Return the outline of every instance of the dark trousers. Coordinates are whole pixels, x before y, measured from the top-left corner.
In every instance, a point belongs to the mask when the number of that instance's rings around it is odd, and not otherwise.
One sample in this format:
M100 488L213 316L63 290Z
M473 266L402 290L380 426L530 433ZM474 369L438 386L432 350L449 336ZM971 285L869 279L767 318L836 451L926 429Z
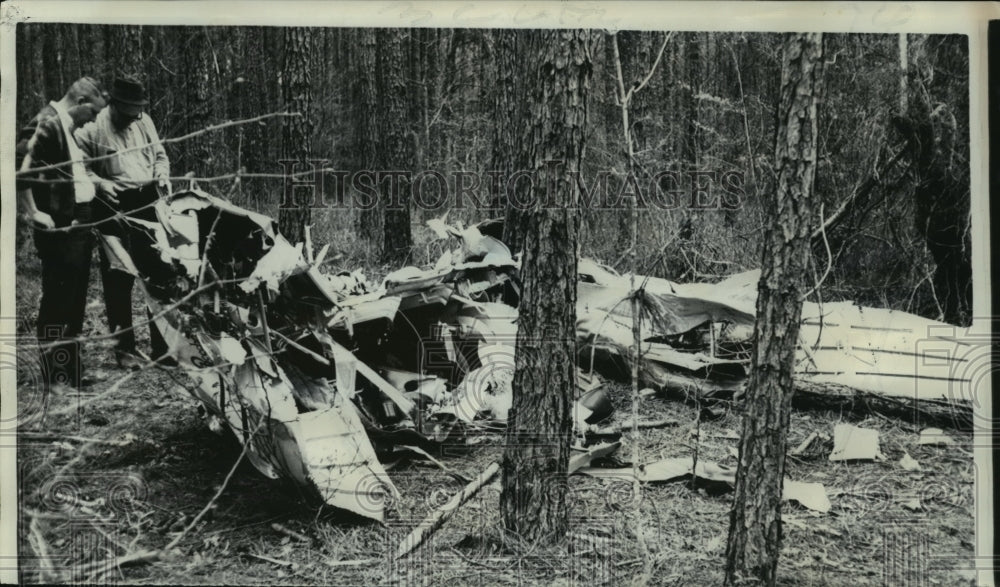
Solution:
M94 236L89 228L59 232L34 231L34 241L42 264L42 291L37 322L37 337L41 347L41 375L46 386L57 382L79 388L84 368L80 350L83 343L76 341L58 341L80 337L83 328Z
M120 210L132 217L153 221L157 220L154 209L150 207L134 211L155 201L158 196L155 185L151 184L143 188L123 191L118 194L121 207L114 207L105 202L96 200L95 215L101 223L98 228L103 234L117 236L139 270L145 274L145 268L159 264L158 253L152 246L153 238L142 229L133 226L121 219L106 220ZM136 349L136 339L133 326L132 305L132 295L134 276L124 271L113 268L104 247L99 247L100 267L104 299L110 331L115 334L116 350L134 353ZM167 353L167 346L155 324L150 321L149 326L152 357L158 358ZM147 310L147 318L153 315Z

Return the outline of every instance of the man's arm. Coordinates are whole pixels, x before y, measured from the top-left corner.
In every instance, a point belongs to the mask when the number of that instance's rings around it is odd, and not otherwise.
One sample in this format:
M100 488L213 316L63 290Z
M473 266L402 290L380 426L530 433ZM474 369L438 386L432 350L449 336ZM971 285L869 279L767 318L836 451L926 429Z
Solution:
M18 132L15 151L16 161L15 160L17 172L28 169L31 163L24 164L30 149L30 143L33 138L38 127L39 118L36 116L23 127ZM24 190L30 190L31 185L30 178L25 176L21 176L16 178L17 189L19 193Z
M29 171L37 160L42 166L46 160L51 158L52 130L49 125L38 125L33 128L32 135L19 141L17 147L18 171ZM33 174L18 178L17 185L17 200L24 213L25 218L36 225L46 228L56 228L51 215L38 209L35 200L31 180L37 177Z
M85 162L86 173L96 187L97 193L108 200L113 204L118 205L117 188L113 182L100 176L95 170L95 166L102 164L102 162L92 162L88 159L102 156L98 147L98 128L96 123L92 121L74 131L74 138L81 151L88 160Z
M54 222L50 215L39 210L36 205L32 189L28 183L24 182L25 187L20 187L20 181L17 191L17 200L27 220L40 226L46 228L55 228ZM21 161L22 165L19 169L26 169L30 168L32 160L30 154L26 154Z
M154 168L154 178L157 182L159 186L168 188L168 193L170 185L170 166L166 151L162 143L154 124L148 115L142 117L147 130L147 135L151 143L156 143L152 146L155 155Z

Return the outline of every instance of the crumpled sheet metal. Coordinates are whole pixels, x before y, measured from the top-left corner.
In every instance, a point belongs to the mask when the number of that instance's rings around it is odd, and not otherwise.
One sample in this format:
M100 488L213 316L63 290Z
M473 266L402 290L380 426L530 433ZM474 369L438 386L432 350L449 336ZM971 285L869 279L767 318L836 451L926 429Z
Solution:
M399 494L379 462L355 406L327 378L306 376L290 365L282 366L283 357L268 350L260 323L253 327L246 324L250 311L232 307L241 318L231 321L227 327L243 329L239 338L225 332L215 332L200 318L199 297L185 302L157 299L142 278L138 284L152 312L159 315L154 322L168 344L169 352L197 385L187 390L206 407L207 411L229 426L238 440L248 446L247 457L264 476L289 479L325 503L380 521L384 519L385 496ZM307 270L300 245L293 247L273 230L270 219L235 207L201 192L187 192L176 196L172 202L181 201L183 210L202 210L214 206L228 221L232 216L248 220L273 240L271 248L259 260L240 288L249 294L262 285L276 291L284 280ZM115 264L139 276L140 272L120 242L112 237L102 239ZM191 241L191 217L186 217L180 230ZM184 272L188 278L203 274L201 266L196 273L184 264ZM177 220L174 214L160 214L161 221ZM204 238L210 227L200 226L199 237ZM157 238L161 246L170 240ZM160 227L163 236L168 228Z
M163 261L177 261L187 278L212 279L211 264L192 266L191 251L195 225L210 208L243 234L241 243L218 243L225 253L238 256L241 300L221 302L239 333L223 334L206 328L180 307L155 320L176 358L198 384L195 395L240 437L251 422L265 421L265 433L251 440L250 459L265 474L289 477L332 504L379 520L384 515L378 497L396 492L377 459L361 422L363 407L352 402L358 385L341 382L341 371L350 370L376 387L408 416L419 398L423 409L467 421L486 415L502 421L510 407L517 311L499 300L519 293L513 274L520 264L500 241L473 228L448 227L441 218L429 223L441 235L459 240L459 248L444 251L432 268L404 267L387 275L378 288L369 287L360 273L329 276L304 260L302 243L293 246L274 230L272 220L197 191L176 195L157 212L164 225L156 240ZM745 381L747 360L713 357L717 342L744 344L752 337L758 272L745 272L715 284L678 284L654 277L636 276L649 302L657 307L656 321L643 321L641 384L704 392L738 390ZM875 393L912 394L913 377L921 381L924 372L907 348L919 343L920 330L943 325L901 313L858 308L850 304L805 304L802 343L812 350L799 352L798 376L832 381ZM630 279L588 259L580 260L577 321L581 366L587 369L598 363L627 362L632 349ZM434 390L406 392L387 380L390 358L369 349L367 365L340 344L363 333L371 340L392 340L398 333L392 327L418 315L437 328L446 358L462 370L463 380L449 393L443 379L430 382ZM303 336L313 333L336 364L336 383L299 372L280 355L268 356L262 324L251 319L256 303L271 304L282 295L293 304L309 306L317 324L290 325ZM106 238L104 244L126 269L131 262L119 243ZM158 312L169 300L155 299L146 292L151 310ZM431 333L417 333L415 341L423 347ZM698 476L717 474L699 462ZM923 393L940 399L941 384ZM692 347L707 334L713 346ZM459 346L471 344L477 349L470 357ZM197 226L200 239L209 227ZM264 289L273 294L253 297ZM326 364L331 362L307 348Z
M963 329L903 312L859 306L851 302L832 302L821 304L804 302L795 376L808 381L834 383L862 391L896 398L953 402L976 402L975 391L967 363L974 349ZM682 329L702 325L704 320L728 323L730 339L751 341L759 275L759 269L734 275L717 284L678 284L641 277L636 279L670 309L666 325L644 325L640 334L644 340L657 334L675 334ZM632 344L630 306L626 300L629 285L627 276L619 276L593 261L580 260L580 272L588 282L581 282L578 300L578 332L582 342L592 339L611 347L616 354L625 357ZM702 383L688 383L676 373L691 372L694 362L707 367L718 362L689 352L680 353L672 360L660 360L647 351L646 361L671 367L659 383L654 376L650 384L680 387L690 386L707 391L729 389L725 384L706 380Z

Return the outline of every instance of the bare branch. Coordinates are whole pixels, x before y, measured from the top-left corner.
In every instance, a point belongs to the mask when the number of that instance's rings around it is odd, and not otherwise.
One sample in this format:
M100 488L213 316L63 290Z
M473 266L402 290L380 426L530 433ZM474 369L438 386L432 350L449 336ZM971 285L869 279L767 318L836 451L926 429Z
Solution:
M181 136L148 143L138 146L120 150L110 154L96 157L85 157L82 162L87 163L109 159L125 153L142 150L154 146L176 143L200 136L207 133L235 126L253 123L275 117L292 117L301 116L301 113L279 112L281 113L271 113L248 119L229 121L204 128ZM19 177L35 174L39 172L62 168L72 165L77 162L71 160L63 162L19 171L14 176Z

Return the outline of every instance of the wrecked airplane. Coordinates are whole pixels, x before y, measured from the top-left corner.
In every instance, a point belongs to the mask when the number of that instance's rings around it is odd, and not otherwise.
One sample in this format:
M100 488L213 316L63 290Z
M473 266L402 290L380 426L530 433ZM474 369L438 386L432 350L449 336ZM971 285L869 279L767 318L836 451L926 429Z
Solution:
M115 236L101 239L115 265L137 276L155 321L179 366L195 384L187 391L203 404L214 429L229 429L245 446L250 462L267 477L289 479L325 503L380 521L385 519L385 496L398 493L378 456L396 446L432 447L486 422L504 422L511 404L519 286L517 278L518 261L503 243L474 226L463 229L436 219L427 223L439 237L455 244L429 268L405 267L388 274L379 285L370 284L360 271L329 274L322 269L328 246L314 254L311 242L291 244L276 230L273 220L197 190L187 190L155 203L158 223L128 218L135 242L150 242L157 255L133 259ZM738 395L746 383L754 325L757 273L748 271L716 284L679 284L655 277L636 277L642 291L641 385L711 398ZM805 304L797 380L843 386L873 394L942 403L955 410L972 412L970 398L955 393L962 381L954 376L962 342L942 336L944 363L926 367L914 349L938 323L899 312L857 307L849 303ZM614 411L598 376L628 380L628 361L634 350L631 328L630 278L586 258L578 264L578 398L573 413L577 433L592 431Z

